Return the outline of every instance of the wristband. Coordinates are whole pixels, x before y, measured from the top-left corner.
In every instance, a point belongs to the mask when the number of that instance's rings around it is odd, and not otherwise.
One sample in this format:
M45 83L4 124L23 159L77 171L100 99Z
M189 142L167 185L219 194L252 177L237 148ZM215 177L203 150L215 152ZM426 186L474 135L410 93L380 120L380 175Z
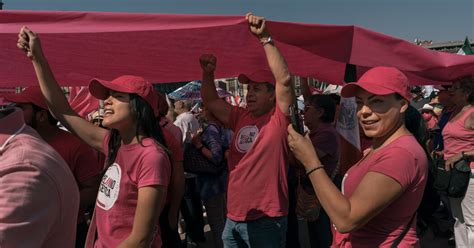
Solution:
M271 36L267 36L269 37L265 40L264 41L260 41L263 47L264 46L268 44L273 44L273 40Z
M321 166L316 167L306 172L306 176L308 176L315 171L321 169L325 167L321 165Z

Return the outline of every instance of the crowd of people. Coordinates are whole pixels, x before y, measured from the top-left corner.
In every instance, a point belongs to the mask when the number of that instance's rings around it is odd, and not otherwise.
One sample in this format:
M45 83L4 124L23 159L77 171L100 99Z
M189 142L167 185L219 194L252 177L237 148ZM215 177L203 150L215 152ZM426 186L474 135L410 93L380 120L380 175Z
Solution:
M266 27L265 19L250 13L245 16L250 31L261 44L268 62L268 68L255 68L255 72L238 75L239 82L246 85L245 106L233 106L217 94L214 74L218 68L218 58L211 54L203 54L196 63L202 70L200 111L193 110L193 101L181 100L170 103L164 95L155 91L151 83L139 76L123 75L111 81L92 79L89 85L90 94L104 102L103 110L94 114L87 120L76 114L69 104L48 63L37 34L26 27L21 28L17 45L33 63L39 85L29 87L20 93L4 95L5 100L16 104L0 109L0 247L182 247L181 232L186 234L186 242L205 242L203 211L211 228L213 247L299 247L298 218L306 219L310 247L419 247L422 228L419 209L433 183L429 178L436 175L435 160L444 161L444 171L457 171L460 160L468 163L470 177L474 162L474 74L460 78L439 87L426 97L422 87L413 87L402 71L391 67L376 67L367 71L355 82L345 85L339 94L313 94L307 81L303 81L304 108L301 114L305 128L300 131L290 117L290 109L296 102L291 73L284 58ZM363 135L369 145L361 153L363 157L344 174L340 174L340 159L346 155L341 147L336 126L340 97L355 98L357 118ZM430 207L445 210L453 220L452 232L457 247L474 247L474 179L468 179L463 197L454 197L439 191L440 198ZM424 223L435 232L440 228L435 223Z

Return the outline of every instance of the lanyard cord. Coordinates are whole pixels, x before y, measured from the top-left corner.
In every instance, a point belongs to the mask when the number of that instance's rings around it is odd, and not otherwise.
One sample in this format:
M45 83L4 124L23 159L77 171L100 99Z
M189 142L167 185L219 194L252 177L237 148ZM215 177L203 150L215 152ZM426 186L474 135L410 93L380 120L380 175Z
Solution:
M13 138L21 132L23 131L26 126L24 123L13 135L8 138L0 148L0 152L4 152L3 151L7 145L11 142Z

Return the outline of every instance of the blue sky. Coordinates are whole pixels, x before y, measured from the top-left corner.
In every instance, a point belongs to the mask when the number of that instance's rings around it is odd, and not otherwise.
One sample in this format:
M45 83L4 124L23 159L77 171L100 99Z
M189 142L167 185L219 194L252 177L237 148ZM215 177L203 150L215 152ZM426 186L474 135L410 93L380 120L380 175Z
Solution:
M474 39L474 0L286 0L248 0L242 1L216 0L66 0L2 0L5 4L3 9L14 10L65 10L88 11L123 12L164 13L199 14L243 15L249 10L268 19L283 21L328 24L357 25L390 35L411 41L418 38L436 41L463 40L466 35Z

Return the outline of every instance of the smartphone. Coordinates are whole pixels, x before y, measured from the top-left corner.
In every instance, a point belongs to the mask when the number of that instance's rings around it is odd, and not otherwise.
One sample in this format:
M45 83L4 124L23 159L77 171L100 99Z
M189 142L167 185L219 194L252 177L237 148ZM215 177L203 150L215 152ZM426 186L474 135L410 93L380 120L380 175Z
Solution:
M289 109L290 119L293 127L299 134L304 135L304 127L302 119L299 114L298 111L297 105L295 104L291 104L289 107Z

